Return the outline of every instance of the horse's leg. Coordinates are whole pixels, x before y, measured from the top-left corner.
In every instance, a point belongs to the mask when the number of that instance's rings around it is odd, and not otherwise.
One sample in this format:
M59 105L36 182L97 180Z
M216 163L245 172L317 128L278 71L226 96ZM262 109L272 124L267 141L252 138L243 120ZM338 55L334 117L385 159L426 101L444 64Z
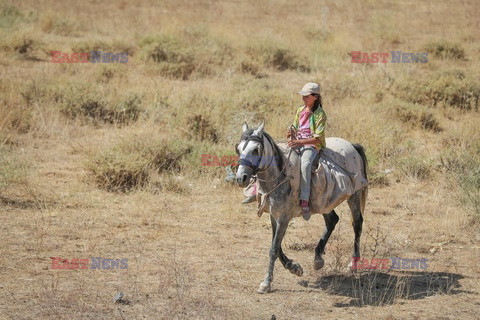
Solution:
M285 234L289 221L281 218L276 222L275 232L273 236L272 245L269 254L269 265L267 274L265 280L261 283L259 289L256 291L259 293L268 293L271 289L271 283L273 279L273 274L275 261L278 257L280 252L281 243Z
M325 222L326 228L315 250L314 267L315 271L321 269L324 265L324 259L321 257L324 253L325 247L331 234L340 218L338 216L333 209L330 213L323 215Z
M364 207L364 200L365 196L362 193L367 191L365 189L356 191L348 200L348 203L351 211L353 220L352 223L355 235L354 245L354 249L352 257L352 260L349 265L350 268L354 268L354 261L358 261L360 258L360 238L362 231L363 218L362 215L362 210Z
M279 258L283 266L287 269L292 273L298 276L302 276L303 274L303 270L299 263L294 263L294 261L290 259L283 253L282 247L280 244L279 253ZM270 218L272 226L272 246L273 244L273 240L275 236L277 223L275 219L271 216L270 217Z

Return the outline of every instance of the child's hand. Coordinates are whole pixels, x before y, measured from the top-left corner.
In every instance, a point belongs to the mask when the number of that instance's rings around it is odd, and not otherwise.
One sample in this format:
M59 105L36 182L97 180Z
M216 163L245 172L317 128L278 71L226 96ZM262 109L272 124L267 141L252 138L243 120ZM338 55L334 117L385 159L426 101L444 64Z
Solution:
M294 148L301 146L302 144L300 140L290 140L292 141L288 141L287 143L289 147Z

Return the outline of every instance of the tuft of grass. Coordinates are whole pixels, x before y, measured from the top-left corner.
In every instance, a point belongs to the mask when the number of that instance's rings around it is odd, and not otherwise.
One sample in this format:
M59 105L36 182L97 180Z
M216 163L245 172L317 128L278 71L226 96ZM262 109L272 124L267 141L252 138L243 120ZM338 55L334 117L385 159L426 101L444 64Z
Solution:
M83 41L77 42L73 44L71 48L73 52L82 53L89 53L89 59L91 59L93 51L97 52L99 51L103 52L118 53L128 53L128 57L134 56L135 52L135 46L127 40L119 39L114 39L108 40L96 39L98 40Z
M144 60L153 62L156 70L163 76L170 78L186 80L193 77L204 77L217 74L221 66L232 59L232 54L230 46L226 43L213 37L208 34L201 34L191 31L182 35L166 34L153 35L145 37L138 42L143 51Z
M104 93L87 84L79 84L75 83L68 86L64 89L61 88L54 92L54 98L59 105L62 113L72 119L81 119L89 121L95 124L101 123L118 124L129 124L137 120L142 109L142 99L137 93L127 93L123 95L109 99L103 95Z
M400 102L395 105L394 114L396 118L397 118L404 123L410 124L413 127L435 132L443 131L439 124L432 112L422 105Z
M13 5L5 5L0 8L0 29L11 29L22 23L34 22L37 18L38 14L32 11L28 12L23 12L17 7Z
M477 79L463 76L463 72L458 71L452 72L439 72L435 74L422 77L414 80L410 78L398 83L395 88L394 95L410 102L423 104L429 106L445 105L460 109L478 111L480 100L480 81Z
M470 147L466 146L461 150L450 148L444 151L443 155L441 157L441 164L446 169L453 181L457 183L459 187L459 194L466 207L472 210L475 220L480 221L480 148L477 144Z
M408 177L415 180L424 180L428 179L431 175L432 169L432 165L430 162L416 156L409 156L398 160L398 166L401 172L402 172Z
M57 34L57 35L68 36L77 35L79 30L81 30L80 26L77 22L65 17L59 15L49 14L42 18L40 22L41 26L41 30L46 33Z
M424 49L429 53L434 55L435 57L443 59L464 60L465 58L465 52L461 45L457 43L452 43L446 40L442 39L443 40L438 40L429 42L425 44Z
M27 31L23 29L16 32L9 32L4 36L0 37L0 47L5 51L13 55L18 59L23 60L32 60L36 61L41 59L44 55L43 47L44 45L38 34L37 34L32 31Z
M305 58L297 55L286 47L274 41L262 39L263 40L258 40L246 48L246 52L251 60L267 68L271 68L279 71L290 70L294 70L302 72L310 72L310 66Z
M25 181L27 174L28 165L25 161L20 159L17 155L12 148L9 147L4 144L4 138L0 142L0 190L6 189L11 185L16 183L20 183Z
M198 115L193 115L187 118L187 124L188 130L187 135L192 139L203 141L209 141L213 143L217 143L219 138L217 131L212 125L211 121L205 116L200 114L196 114Z
M126 192L147 186L155 174L174 172L179 170L182 162L182 158L191 152L192 147L187 143L176 145L166 141L158 140L146 139L147 137L132 136L121 141L109 148L100 150L93 154L86 163L86 168L91 174L97 186L102 189L113 192Z

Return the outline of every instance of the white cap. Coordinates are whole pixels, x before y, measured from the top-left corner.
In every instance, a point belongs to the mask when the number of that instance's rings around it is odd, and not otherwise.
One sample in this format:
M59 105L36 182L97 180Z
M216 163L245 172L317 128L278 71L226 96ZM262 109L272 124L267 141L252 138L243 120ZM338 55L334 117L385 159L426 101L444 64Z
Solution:
M320 88L318 84L314 83L308 83L303 86L302 90L298 92L299 94L303 96L307 96L311 94L320 94Z

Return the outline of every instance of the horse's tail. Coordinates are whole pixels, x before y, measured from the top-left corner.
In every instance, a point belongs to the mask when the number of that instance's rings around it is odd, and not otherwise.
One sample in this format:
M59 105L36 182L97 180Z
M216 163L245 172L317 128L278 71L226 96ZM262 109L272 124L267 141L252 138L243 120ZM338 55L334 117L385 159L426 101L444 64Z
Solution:
M363 165L364 176L367 181L368 181L368 177L367 173L368 169L368 161L366 155L365 150L361 144L353 144L353 145L356 150L360 155L362 159ZM368 184L366 187L361 190L361 205L362 215L364 212L364 210L368 193Z
M367 181L368 181L367 171L368 169L368 161L365 152L365 150L361 144L353 144L353 145L356 150L360 155L362 159L363 165L364 176Z

